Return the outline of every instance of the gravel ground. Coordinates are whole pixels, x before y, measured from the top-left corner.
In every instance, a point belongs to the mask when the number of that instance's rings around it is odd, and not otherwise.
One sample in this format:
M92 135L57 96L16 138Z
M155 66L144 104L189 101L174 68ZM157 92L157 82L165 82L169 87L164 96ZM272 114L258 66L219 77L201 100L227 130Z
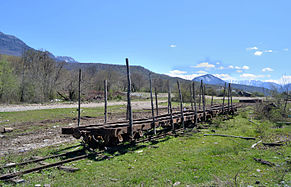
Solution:
M16 105L0 105L0 112L11 112L20 111L37 110L48 109L67 108L76 108L78 107L78 103L67 104L61 103L53 103L51 104L36 104ZM132 103L132 107L135 109L139 109L150 108L151 106L149 101L133 101ZM87 108L100 107L104 106L104 103L83 103L85 104L81 104L81 107ZM117 102L108 102L108 106L119 105L124 105L128 102L124 101L119 101ZM158 101L161 102L166 102L166 100L162 101Z
M37 110L48 109L67 108L77 108L79 104L75 103L68 104L60 103L53 103L51 104L36 104L16 105L0 105L0 112L9 112L20 111ZM133 101L131 106L135 109L142 109L149 108L151 107L150 102L151 101ZM85 103L80 105L82 106L80 107L91 108L96 107L100 107L104 106L104 103ZM108 102L108 106L119 105L124 105L128 102L124 101L114 101L112 102ZM261 97L255 97L257 98L251 97L252 98L246 97L233 97L233 100L246 99L265 99ZM215 100L219 100L223 98L221 97L214 97ZM159 100L159 102L167 102L167 100ZM211 99L211 96L206 96L206 98Z

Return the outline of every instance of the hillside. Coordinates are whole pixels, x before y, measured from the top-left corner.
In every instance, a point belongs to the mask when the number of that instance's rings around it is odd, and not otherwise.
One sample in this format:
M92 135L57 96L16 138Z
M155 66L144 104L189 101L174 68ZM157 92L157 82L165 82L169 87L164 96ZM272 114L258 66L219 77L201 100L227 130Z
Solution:
M21 56L24 50L33 49L27 45L22 41L16 37L11 35L3 34L5 33L0 32L0 54L3 54L15 56Z

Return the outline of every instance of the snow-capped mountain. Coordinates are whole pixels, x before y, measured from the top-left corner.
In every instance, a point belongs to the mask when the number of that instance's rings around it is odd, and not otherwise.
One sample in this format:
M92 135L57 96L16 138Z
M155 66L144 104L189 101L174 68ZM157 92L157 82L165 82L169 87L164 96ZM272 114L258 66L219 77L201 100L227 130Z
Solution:
M246 85L260 87L266 88L272 90L277 90L282 89L282 86L276 83L272 82L265 82L257 80L233 80L229 82L237 84Z
M73 63L77 62L74 58L66 56L57 56L54 58L58 61L63 61L71 63Z
M291 84L290 84L283 86L279 84L271 82L265 82L257 80L239 80L225 81L217 77L210 74L205 74L207 75L200 76L193 79L193 81L198 81L199 83L202 79L205 84L221 85L219 86L221 86L228 82L233 84L233 88L237 88L239 89L253 91L253 90L257 91L256 87L257 88L261 88L260 92L264 92L264 90L262 89L275 90L281 92L288 89L291 90Z
M192 81L195 81L200 82L201 80L206 84L222 85L226 84L224 83L226 82L221 79L217 77L210 74L205 74L207 75L200 76L193 79Z

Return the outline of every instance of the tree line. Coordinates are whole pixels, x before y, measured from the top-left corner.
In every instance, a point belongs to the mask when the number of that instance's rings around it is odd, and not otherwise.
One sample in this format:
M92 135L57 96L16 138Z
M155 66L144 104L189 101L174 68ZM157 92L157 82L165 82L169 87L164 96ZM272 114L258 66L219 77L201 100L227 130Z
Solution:
M49 52L45 51L31 50L26 50L21 57L4 55L0 55L0 103L38 103L47 102L59 98L63 100L74 101L77 99L78 87L78 69L66 68L70 65L65 62L58 62L54 60ZM82 99L87 100L97 100L103 97L103 91L104 89L103 82L106 78L108 82L109 99L113 99L117 97L121 97L123 92L127 91L127 83L126 76L120 72L108 69L105 70L90 67L82 67L82 80L81 85L82 95ZM133 71L131 75L132 81L132 91L149 91L148 76L142 73ZM153 81L159 92L167 92L167 80L164 80L156 78Z
M51 101L55 99L60 99L68 101L73 101L77 100L78 92L78 69L82 68L82 80L81 84L82 96L82 100L94 101L95 100L102 100L104 87L103 83L104 79L108 81L108 99L120 99L125 98L125 93L127 90L127 83L126 74L123 70L124 66L106 65L107 69L103 67L99 67L95 64L84 65L84 63L72 64L64 62L56 62L49 52L36 50L26 50L21 57L0 55L0 103L41 103ZM185 80L152 73L152 77L153 87L159 92L168 92L168 81L170 81L170 85L174 94L173 100L178 100L178 93L176 81L179 80L181 84L181 89L183 96L185 102L190 101L190 86L192 81ZM141 67L132 66L131 70L132 92L149 92L149 71ZM206 85L206 95L222 96L223 90L222 86ZM196 95L199 94L200 83L196 83Z

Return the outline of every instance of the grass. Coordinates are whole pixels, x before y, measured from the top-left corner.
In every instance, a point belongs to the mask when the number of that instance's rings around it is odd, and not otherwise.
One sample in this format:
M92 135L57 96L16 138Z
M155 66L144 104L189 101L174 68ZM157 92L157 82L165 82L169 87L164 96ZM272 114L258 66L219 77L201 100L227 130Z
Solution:
M51 109L35 110L16 112L1 112L0 115L0 119L1 119L5 120L0 125L11 124L11 123L20 122L37 122L45 120L52 120L77 117L77 109L75 108L62 108L60 109ZM95 117L104 115L104 108L102 107L97 107L93 108L81 108L81 116L90 116ZM108 106L108 112L114 113L126 111L126 106L124 105L115 105L113 106Z
M260 144L253 150L250 146L262 138L264 142L269 142L290 136L291 126L285 126L282 128L274 128L275 124L268 122L256 122L262 126L251 124L248 120L248 115L251 110L250 108L232 119L225 121L221 121L219 125L203 130L203 132L175 138L168 138L155 144L156 148L151 144L141 144L128 150L121 150L114 153L115 157L108 160L99 161L94 158L87 159L67 164L68 165L82 169L74 173L68 173L55 169L49 169L36 173L25 175L23 177L26 181L25 185L32 186L36 184L50 184L53 186L161 186L170 186L178 182L183 186L188 185L205 186L218 185L222 186L249 185L253 186L257 183L262 186L270 186L285 184L291 181L290 166L291 157L290 159L291 146L287 145L280 147L265 147ZM15 162L25 159L32 155L44 155L51 154L70 145L63 145L59 147L52 147L40 149L21 155L11 155L8 157L0 158L0 163ZM220 134L227 134L252 137L256 137L258 140L246 140L223 137L207 136L203 136L204 133L211 133L211 129ZM263 159L274 163L279 166L271 167L258 163L253 160L254 157ZM0 182L0 184L10 185L13 184Z

